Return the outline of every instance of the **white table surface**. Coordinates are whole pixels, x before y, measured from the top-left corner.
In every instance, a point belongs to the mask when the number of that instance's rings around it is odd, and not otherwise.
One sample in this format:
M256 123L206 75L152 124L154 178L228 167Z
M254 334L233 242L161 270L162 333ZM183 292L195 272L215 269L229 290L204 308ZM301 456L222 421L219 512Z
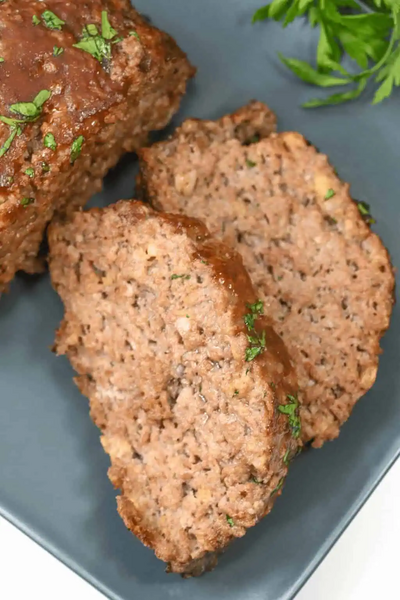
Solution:
M400 598L398 579L399 564L400 514L399 508L400 492L400 460L395 465L299 594L295 600L368 600ZM104 600L104 596L97 591L6 521L0 518L0 596L1 600L67 600Z

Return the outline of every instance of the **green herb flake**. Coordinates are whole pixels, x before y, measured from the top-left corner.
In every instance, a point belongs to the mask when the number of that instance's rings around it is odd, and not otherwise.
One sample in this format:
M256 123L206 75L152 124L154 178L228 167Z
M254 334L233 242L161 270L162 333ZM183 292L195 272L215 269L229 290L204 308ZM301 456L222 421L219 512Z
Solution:
M251 480L254 483L259 485L263 484L263 480L257 479L256 477L252 477Z
M325 200L327 200L333 197L337 193L331 188L329 189L328 189L325 195Z
M281 478L277 485L271 493L271 496L275 495L282 487L284 482L284 478Z
M181 279L185 280L189 280L191 277L191 275L189 274L184 274L180 275L176 274L172 274L174 275L171 275L171 280Z
M239 390L235 390L234 393L234 395L238 395L239 394Z
M56 57L60 56L64 52L64 48L55 46L53 48L53 56Z
M270 382L270 384L269 384L272 390L275 390L276 388L276 386L274 382Z
M283 456L283 461L286 466L288 466L290 461L290 449L288 448L285 453L284 458Z
M116 43L120 38L112 40L118 34L112 27L109 22L107 12L102 10L101 23L101 34L100 34L95 24L88 24L83 28L81 41L73 45L75 47L90 54L101 63L104 68L108 68L109 62L112 55L112 43Z
M247 167L252 168L256 167L257 165L257 163L251 160L246 158L246 163Z
M45 147L55 151L57 147L57 144L54 135L51 133L47 133L44 138L43 142Z
M136 38L140 41L141 38L140 38L139 34L135 31L130 31L128 35L131 37L132 37L132 36Z
M5 60L3 57L0 57L0 63L3 63Z
M18 128L16 127L11 127L11 132L9 136L4 143L0 149L0 159L9 149L14 139L18 132Z
M251 347L246 349L245 356L245 362L249 362L253 360L262 353L263 349L259 346L255 347Z
M362 201L358 201L357 204L358 209L364 220L368 225L376 223L376 221L372 216L370 213L370 205L367 203Z
M266 346L265 331L260 334L255 330L255 322L259 316L263 315L263 302L259 300L253 304L247 304L247 307L250 312L244 315L244 322L249 333L254 332L254 335L247 335L250 346L245 352L245 358L246 362L252 361L264 351Z
M117 35L117 33L115 29L113 29L109 21L108 16L106 11L102 11L101 17L102 29L102 37L107 40L110 40Z
M16 114L18 118L0 115L0 121L10 126L10 135L4 143L0 150L0 157L2 157L9 149L16 135L21 135L24 126L29 123L36 121L41 116L43 104L50 98L51 94L50 90L41 90L33 100L28 102L20 102L10 105L9 109L11 113Z
M235 525L234 520L228 515L226 515L226 517L227 523L228 523L230 527L234 527Z
M21 123L25 124L37 120L40 116L42 111L42 107L45 102L50 98L51 94L50 90L41 90L33 100L32 102L20 102L12 104L9 108L10 112L18 115L19 119L13 120L17 123Z
M264 304L263 301L259 300L252 304L247 304L247 308L255 315L259 316L263 315L264 308Z
M258 143L260 140L261 139L259 134L256 134L252 136L243 143L243 145L248 146L255 143Z
M34 203L34 198L29 197L25 197L21 199L20 203L24 208L33 203Z
M41 16L45 26L50 29L53 30L61 30L63 25L66 23L62 20L50 10L47 10L43 12Z
M282 414L288 416L289 424L290 430L291 428L292 437L296 439L300 437L301 431L301 423L298 410L299 404L297 397L293 395L287 394L287 399L290 401L287 404L278 406L278 411Z
M35 25L36 26L40 24L40 19L35 15L33 15L32 20L33 25Z
M30 167L23 172L31 178L33 178L35 174L35 172L34 168Z
M71 164L75 164L74 163L79 156L80 156L83 144L85 140L84 136L80 135L76 140L74 140L71 146L70 159Z

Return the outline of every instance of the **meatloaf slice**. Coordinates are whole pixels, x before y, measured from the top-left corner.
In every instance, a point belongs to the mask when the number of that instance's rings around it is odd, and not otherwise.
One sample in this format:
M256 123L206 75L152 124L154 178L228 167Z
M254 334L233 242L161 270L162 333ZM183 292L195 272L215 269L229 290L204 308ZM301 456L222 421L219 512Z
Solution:
M1 5L0 34L0 229L0 290L5 289L17 270L32 272L38 269L37 255L45 227L56 211L73 209L84 204L90 196L101 188L103 177L124 152L135 150L146 142L148 131L164 127L178 108L188 78L193 75L194 70L172 38L146 23L131 6L129 0L90 0L77 4L73 2L23 0L8 0Z
M321 154L298 133L275 134L247 147L234 138L221 143L219 137L197 145L193 133L186 136L184 132L197 126L192 120L182 126L171 139L140 152L142 193L159 209L202 218L213 235L229 244L242 254L245 265L277 331L282 337L296 366L299 383L304 440L318 446L338 436L340 426L347 420L355 403L374 383L378 367L379 341L388 326L393 302L394 277L388 254L378 236L372 232L359 210L366 212L366 205L352 201L348 185L340 180L325 155Z
M262 314L262 303L258 302L239 255L211 238L203 225L196 220L158 214L139 202L120 202L105 209L76 213L69 222L50 225L50 270L53 284L65 304L65 316L56 338L56 353L67 355L78 374L77 387L90 398L91 416L102 432L102 445L111 458L110 479L121 490L117 508L126 525L175 572L196 575L215 565L217 553L268 513L283 483L290 457L295 453L299 434L295 378L285 347Z

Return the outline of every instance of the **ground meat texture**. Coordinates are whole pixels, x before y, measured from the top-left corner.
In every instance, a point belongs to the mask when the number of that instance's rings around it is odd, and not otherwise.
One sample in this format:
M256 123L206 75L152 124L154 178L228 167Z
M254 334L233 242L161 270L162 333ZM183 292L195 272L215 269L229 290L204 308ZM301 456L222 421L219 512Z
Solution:
M43 103L35 121L21 124L7 151L0 158L0 291L5 289L17 270L35 272L41 267L36 258L45 227L56 211L73 209L84 204L101 186L103 177L124 152L135 150L146 142L149 131L165 127L177 109L188 79L195 72L171 37L146 23L126 0L90 0L77 4L73 2L22 0L8 0L0 5L0 116L22 119L9 108L18 103L32 102L39 92L47 90L52 96ZM109 42L111 58L103 58L101 62L89 53L73 45L81 41L84 27L93 23L102 33L102 10L116 33ZM0 146L5 150L14 130L12 123L0 122ZM73 142L78 143L81 135L84 139L80 153L71 154ZM65 24L57 24L45 11L49 11ZM48 134L53 135L57 147L50 148Z
M221 142L219 137L197 144L193 132L197 122L189 121L182 126L171 139L141 152L141 192L158 208L203 219L213 235L229 244L240 252L258 294L263 300L276 330L283 338L296 365L302 405L303 440L317 447L338 436L340 427L347 419L355 403L374 383L378 367L379 341L388 326L393 302L394 277L388 254L381 241L369 228L349 194L349 186L340 180L325 155L321 154L298 133L275 134L252 145L243 145L242 140L233 138ZM190 193L180 182L190 180Z
M196 220L158 214L141 203L124 201L109 207L75 214L69 222L50 225L50 270L53 284L65 304L65 316L56 338L57 354L66 354L79 375L75 380L82 392L90 398L91 416L102 432L102 445L111 458L110 479L120 491L117 509L128 527L166 563L171 571L195 576L214 566L217 554L269 512L287 474L287 464L298 448L288 417L278 409L298 387L284 344L262 316L255 321L259 336L265 330L266 350L252 361L244 361L249 342L243 316L250 311L246 303L256 303L255 293L238 254L210 238L204 226Z

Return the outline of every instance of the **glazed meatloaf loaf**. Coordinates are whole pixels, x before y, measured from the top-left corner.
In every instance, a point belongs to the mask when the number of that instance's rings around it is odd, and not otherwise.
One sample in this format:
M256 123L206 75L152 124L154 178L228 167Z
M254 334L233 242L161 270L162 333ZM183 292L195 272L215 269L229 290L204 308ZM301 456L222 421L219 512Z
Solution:
M169 570L195 576L214 566L217 554L269 512L286 476L288 462L296 451L299 434L295 376L283 343L270 327L238 254L210 238L204 226L196 220L159 214L139 202L124 202L105 208L76 213L69 222L50 225L50 270L53 284L64 302L65 316L56 338L56 352L67 355L78 374L76 381L81 391L89 397L92 418L102 432L102 445L111 458L110 479L121 491L117 507L127 527L169 565Z
M148 132L165 126L177 109L188 79L193 73L193 69L182 52L168 35L147 24L131 6L129 0L89 0L78 2L8 0L0 5L0 290L5 289L17 270L33 272L38 269L37 255L46 225L57 210L68 210L84 204L92 194L100 189L103 176L124 152L135 150L146 142Z
M366 220L370 220L365 204L353 202L349 194L349 186L341 181L327 159L297 133L274 134L251 145L243 145L242 140L231 136L225 141L202 134L210 125L191 120L184 123L172 138L141 152L141 184L143 194L159 209L203 218L211 233L240 252L258 294L263 300L277 332L281 335L296 366L302 405L303 440L317 446L336 437L356 402L373 384L377 374L380 338L388 326L393 302L394 277L388 254L377 234L372 233Z

